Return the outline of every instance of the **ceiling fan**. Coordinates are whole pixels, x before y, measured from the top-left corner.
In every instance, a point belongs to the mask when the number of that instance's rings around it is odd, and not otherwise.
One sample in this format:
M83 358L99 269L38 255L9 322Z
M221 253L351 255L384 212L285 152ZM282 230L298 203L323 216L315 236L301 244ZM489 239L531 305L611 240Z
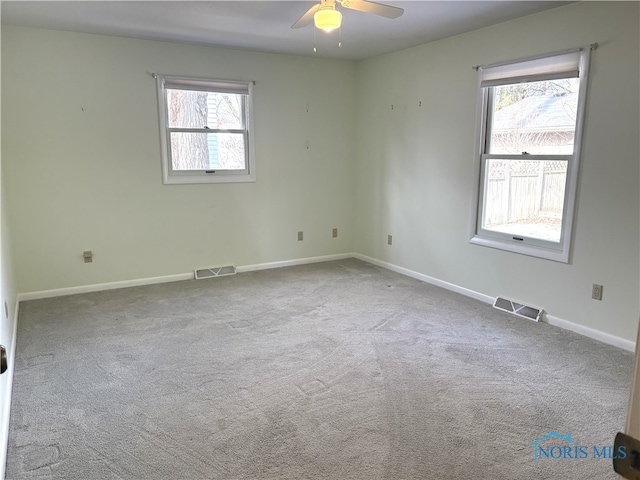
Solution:
M392 6L365 0L321 0L321 2L313 6L294 23L291 28L295 29L304 27L308 25L313 21L316 27L328 32L340 27L342 18L342 14L336 9L336 2L345 8L373 14L393 19L397 18L403 14L404 9Z

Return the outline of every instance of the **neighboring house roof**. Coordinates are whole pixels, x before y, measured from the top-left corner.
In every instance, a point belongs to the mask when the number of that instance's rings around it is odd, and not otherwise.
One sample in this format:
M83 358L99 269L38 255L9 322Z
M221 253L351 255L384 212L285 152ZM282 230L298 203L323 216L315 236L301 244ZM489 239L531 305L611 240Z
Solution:
M568 94L551 97L545 96L534 96L525 98L493 113L493 132L498 133L516 130L525 130L531 132L551 132L574 131L575 127L578 98L576 93L568 93Z

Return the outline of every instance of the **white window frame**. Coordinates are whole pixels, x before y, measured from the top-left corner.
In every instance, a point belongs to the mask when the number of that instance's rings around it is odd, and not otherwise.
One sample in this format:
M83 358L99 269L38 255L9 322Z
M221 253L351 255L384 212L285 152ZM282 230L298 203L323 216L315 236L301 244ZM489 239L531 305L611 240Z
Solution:
M161 146L163 184L235 183L256 181L255 168L255 155L252 100L254 82L234 81L160 75L156 75ZM214 170L176 170L172 169L170 132L175 131L202 133L211 133L227 131L205 128L199 129L177 128L169 128L167 100L167 89L176 89L239 94L244 95L244 109L245 123L244 128L235 133L243 133L245 141L245 169L239 170L218 169Z
M476 151L474 165L474 177L477 181L473 194L473 200L470 243L560 262L569 264L573 227L586 101L590 52L595 46L583 48L549 54L503 63L475 67L478 71L478 98L476 142ZM532 155L525 152L521 155L505 155L489 154L488 149L490 135L491 95L492 87L517 83L567 78L576 67L569 62L562 63L562 59L577 57L578 70L573 76L579 78L578 102L573 154L569 155ZM485 184L485 168L489 159L556 160L563 160L568 162L563 209L561 236L559 243L524 236L518 236L482 228L483 223Z

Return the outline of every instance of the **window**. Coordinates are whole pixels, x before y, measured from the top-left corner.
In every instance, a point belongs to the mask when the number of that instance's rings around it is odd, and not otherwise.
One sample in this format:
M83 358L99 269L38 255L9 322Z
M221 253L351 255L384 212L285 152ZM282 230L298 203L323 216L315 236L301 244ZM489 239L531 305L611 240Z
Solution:
M253 83L162 76L156 75L158 91L163 177L164 184L246 182L255 181L254 153L251 102Z
M471 243L482 245L567 263L569 259L582 127L584 116L589 48L504 64L479 67L479 105L477 171L479 179Z

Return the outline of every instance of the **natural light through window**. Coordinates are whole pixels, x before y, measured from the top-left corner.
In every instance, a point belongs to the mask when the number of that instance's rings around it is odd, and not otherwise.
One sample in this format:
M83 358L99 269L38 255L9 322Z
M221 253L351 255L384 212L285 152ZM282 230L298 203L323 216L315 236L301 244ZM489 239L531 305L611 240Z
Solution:
M480 100L481 109L480 136L478 206L472 242L479 244L560 261L568 261L572 218L575 196L581 129L585 95L587 58L584 49L527 60L479 68L481 77Z
M158 88L163 155L163 170L165 183L209 183L255 181L254 170L251 119L251 83L167 77L159 77Z
M568 161L559 158L548 160L522 160L525 155L572 155L574 147L579 83L577 78L549 81L533 82L502 86L492 89L489 145L488 154L516 154L516 158L502 159L487 159L484 178L485 204L482 220L482 228L521 237L529 237L557 243L561 240L563 212Z

